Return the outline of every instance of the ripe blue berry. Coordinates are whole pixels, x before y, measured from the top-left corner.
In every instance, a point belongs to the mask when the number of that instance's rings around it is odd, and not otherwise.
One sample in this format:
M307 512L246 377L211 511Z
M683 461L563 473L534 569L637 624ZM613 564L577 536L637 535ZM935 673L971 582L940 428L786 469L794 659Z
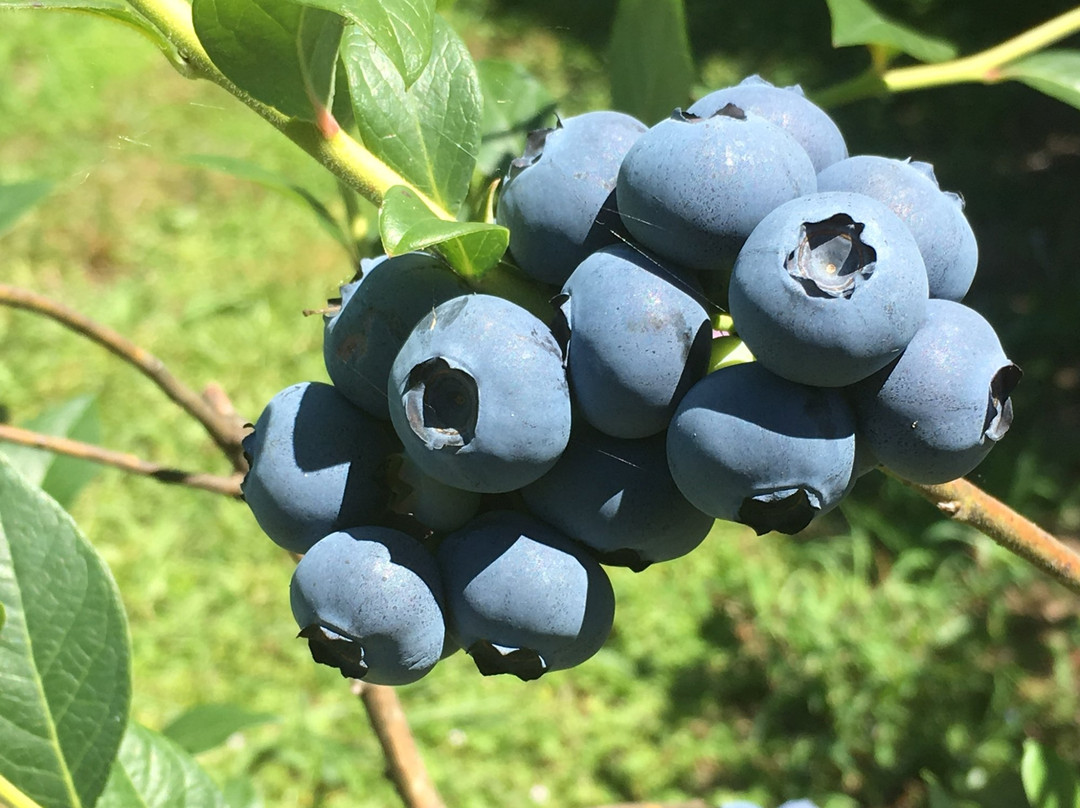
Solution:
M711 333L708 314L686 272L669 266L638 248L620 244L596 252L581 263L564 285L559 306L569 328L567 367L576 402L583 416L596 428L615 437L640 438L664 430L680 398L707 370Z
M601 562L629 567L638 572L650 564L677 558L695 549L710 531L714 520L689 504L680 492L668 472L665 434L634 440L619 439L603 434L580 420L575 423L568 447L554 467L538 480L520 491L528 507L539 517L590 548Z
M830 192L801 197L775 209L755 229L738 256L729 289L729 307L737 331L757 360L779 375L804 384L833 387L849 385L877 371L899 355L924 320L928 295L927 278L920 252L908 228L883 203L858 193Z
M362 261L363 274L360 280L341 287L342 304L338 312L326 319L324 330L324 359L330 379L338 390L355 404L376 417L389 419L386 390L390 367L402 345L416 323L440 303L468 292L467 284L436 257L419 252Z
M540 130L531 134L525 154L513 162L498 203L496 221L510 229L509 249L516 262L528 276L543 282L560 285L584 258L597 249L617 241L622 229L613 194L620 164L626 152L647 127L632 116L612 111L594 111L560 121L554 129Z
M443 541L438 552L453 635L485 675L511 673L524 680L535 679L549 671L569 668L584 662L603 645L611 629L615 605L612 587L602 567L583 549L552 528L527 515L511 511L489 511Z
M438 306L418 323L398 354L391 370L388 393L392 423L408 454L424 472L449 485L471 491L494 493L511 491L537 479L555 463L570 437L570 400L560 347L548 327L526 310L502 298L479 294L459 297Z
M443 654L446 636L442 588L435 559L418 541L403 533L382 527L361 527L333 533L320 540L302 557L294 572L290 588L291 610L316 662L338 668L343 676L376 684L399 685L416 681L433 668Z
M898 360L852 389L860 436L877 460L900 476L917 483L932 484L943 483L965 475L975 468L1009 429L1013 414L1010 395L1021 377L1020 369L1008 360L992 327L981 315L962 304L944 300L930 300L926 320Z
M966 294L974 278L978 261L978 250L975 236L963 212L963 201L957 194L944 192L939 187L931 165L925 163L863 155L838 162L818 175L818 191L851 191L873 197L888 206L911 230L925 263L930 297L960 301Z
M747 112L759 115L785 130L804 148L817 172L849 155L842 133L826 112L806 98L800 86L778 87L756 75L746 78L737 85L713 91L690 106L687 111L700 117L707 117L731 103Z
M841 391L796 384L771 373L758 362L727 366L701 379L683 398L668 430L667 451L671 474L682 493L695 507L716 517L749 525L760 534L772 530L793 534L806 527L815 516L835 506L843 498L853 473L855 454L855 418Z
M752 230L770 211L785 202L816 190L815 170L803 147L786 132L763 118L731 105L708 117L699 117L676 110L671 117L653 126L628 150L620 169L616 192L620 215L628 231L637 241L669 260L696 270L725 271Z
M316 382L294 384L273 397L242 444L251 464L242 486L244 498L263 531L275 542L291 552L303 553L327 533L353 525L374 522L384 513L389 497L384 465L390 453L397 450L397 443L387 426L354 406L332 386Z

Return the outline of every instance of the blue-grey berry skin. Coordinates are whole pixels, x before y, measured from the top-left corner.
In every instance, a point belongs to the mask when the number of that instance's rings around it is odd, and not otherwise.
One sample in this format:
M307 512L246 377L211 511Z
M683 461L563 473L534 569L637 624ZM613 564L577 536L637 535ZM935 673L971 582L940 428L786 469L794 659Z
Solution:
M706 376L683 398L667 434L667 456L672 477L690 503L712 516L749 525L760 534L772 530L792 534L806 527L815 516L837 505L846 492L855 461L855 418L841 391L796 384L771 373L758 362L727 366Z
M377 521L385 511L390 496L385 475L385 460L400 447L386 424L358 409L333 387L316 381L292 385L272 397L255 424L253 432L244 438L243 445L251 466L242 484L244 498L263 531L277 544L295 553L305 553L317 540L337 529Z
M980 314L958 302L931 300L926 321L898 360L852 389L860 436L879 462L903 478L922 484L938 484L961 477L975 468L1009 429L1013 413L1010 395L1021 376L1019 368L1008 359L993 328Z
M816 804L807 799L798 799L796 800L787 801L778 806L778 808L817 808Z
M627 114L611 111L594 111L560 121L555 128L531 133L525 154L513 162L498 202L495 221L510 229L509 250L524 273L540 282L561 285L580 261L596 249L615 242L623 231L613 195L620 164L627 150L648 127Z
M701 117L708 117L730 103L768 120L788 132L806 151L816 171L820 172L826 167L847 157L848 150L840 129L825 111L806 98L800 86L778 87L756 75L746 78L737 85L716 90L703 97L688 108L688 112Z
M818 191L851 191L871 196L888 206L910 229L923 257L927 272L930 297L959 301L965 296L973 281L978 263L978 248L974 233L963 212L963 201L957 194L941 191L930 164L861 154L835 164L818 174Z
M478 294L459 297L441 304L419 322L403 346L391 368L388 390L392 423L408 454L424 472L450 486L483 493L509 492L535 480L553 466L569 440L571 414L569 392L559 344L547 326L524 309L500 297Z
M758 805L747 801L739 800L734 801L729 801L720 804L719 808L762 808Z
M667 468L666 439L664 433L630 441L602 434L580 419L575 424L568 447L552 470L520 492L529 510L573 539L589 547L602 563L626 566L639 572L650 564L680 557L695 549L711 530L714 520L691 505L677 488Z
M584 417L596 428L615 437L632 438L646 437L664 430L681 396L706 372L712 331L707 313L688 274L630 245L617 245L597 251L580 264L563 287L559 308L569 327L567 366L575 401Z
M779 207L767 216L748 239L736 262L729 288L729 307L737 332L760 363L781 376L805 384L832 387L848 386L874 373L899 355L924 320L928 296L927 278L921 255L909 229L881 202L857 193L829 192L802 197Z
M416 323L439 304L469 291L466 283L438 258L422 252L412 252L390 258L386 257L361 262L363 274L360 280L341 287L342 307L325 321L323 352L328 374L335 387L355 404L376 417L390 419L385 390L390 368L400 348Z
M778 205L816 190L816 173L808 155L794 138L762 117L729 106L714 115L700 119L677 110L671 117L656 124L629 149L620 168L616 193L619 211L626 229L643 245L670 260L695 270L725 271L741 245L757 224Z
M406 454L393 456L391 464L392 474L390 483L392 491L390 507L393 512L411 517L427 528L437 533L446 533L460 528L475 516L480 509L482 497L479 493L468 491L448 485L428 475Z
M512 511L490 511L444 539L437 553L445 589L451 630L456 640L465 648L484 675L511 673L524 680L535 679L547 672L574 667L591 657L604 644L614 620L615 598L610 582L601 565L580 547L553 528L528 515Z
M290 594L292 613L316 661L339 669L343 676L381 685L400 685L414 682L431 670L451 644L447 647L442 585L435 557L413 538L399 531L380 527L359 527L329 534L314 545L299 562L291 579Z

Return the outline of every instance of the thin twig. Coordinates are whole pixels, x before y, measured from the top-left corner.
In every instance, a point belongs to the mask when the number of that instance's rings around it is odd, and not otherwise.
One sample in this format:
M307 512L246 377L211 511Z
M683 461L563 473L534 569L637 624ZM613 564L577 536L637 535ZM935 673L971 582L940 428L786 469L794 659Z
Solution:
M357 681L354 685L354 690L361 698L372 726L377 735L387 763L388 774L395 786L406 808L445 808L445 804L438 793L427 771L408 723L396 691L391 687L368 684Z
M916 491L935 505L943 515L954 521L974 527L1014 554L1023 558L1074 592L1080 594L1080 555L1054 536L965 479L960 479L940 485L923 485L901 480L899 480Z
M13 443L115 467L125 471L150 477L162 482L184 486L226 495L235 498L241 498L240 482L243 475L238 473L228 477L185 471L146 461L133 455L106 449L98 446L64 437L48 435L5 424L0 424L0 441Z
M247 465L241 445L241 433L235 419L222 415L217 409L198 394L181 383L168 371L161 360L116 332L64 304L29 290L0 283L0 304L29 311L49 317L104 347L115 355L133 365L154 382L171 399L200 422L214 441L225 454L237 472L246 471Z

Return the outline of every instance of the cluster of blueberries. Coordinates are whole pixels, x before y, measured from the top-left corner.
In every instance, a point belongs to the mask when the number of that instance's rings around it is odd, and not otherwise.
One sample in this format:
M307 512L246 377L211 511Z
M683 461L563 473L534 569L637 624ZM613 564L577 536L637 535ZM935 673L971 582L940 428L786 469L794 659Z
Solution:
M366 261L325 322L324 358L331 383L298 383L275 395L244 442L251 464L243 494L261 527L278 544L302 556L291 583L291 608L315 659L368 682L396 685L418 680L448 653L463 647L483 674L510 673L527 680L584 662L602 646L612 626L616 602L603 564L639 569L684 555L702 543L716 518L743 523L758 531L798 532L842 500L860 474L880 464L911 481L937 484L969 473L1010 427L1012 390L1020 376L987 321L960 302L974 277L978 249L957 195L941 191L928 164L873 156L851 156L835 123L796 88L780 88L755 77L704 98L651 128L620 112L591 111L530 135L525 152L508 170L495 218L510 229L510 253L521 272L551 291L551 315L546 322L508 299L474 292L436 256L418 252Z

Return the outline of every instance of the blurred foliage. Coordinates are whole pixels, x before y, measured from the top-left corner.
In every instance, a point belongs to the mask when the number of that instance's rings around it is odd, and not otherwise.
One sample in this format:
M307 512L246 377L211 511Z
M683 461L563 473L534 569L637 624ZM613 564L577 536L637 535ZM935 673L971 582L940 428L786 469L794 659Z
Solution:
M480 678L460 654L401 695L447 803L467 808L501 804L580 806L624 800L749 797L765 805L808 795L822 806L1023 806L1020 762L1024 738L1037 738L1075 769L1080 763L1080 631L1077 600L980 536L946 522L896 482L873 473L860 481L850 502L799 538L761 537L722 527L691 557L638 574L614 573L619 609L613 639L593 662L532 684ZM194 385L217 378L250 419L278 388L304 378L321 378L319 321L300 318L353 273L336 244L301 210L269 190L173 161L184 154L223 154L257 163L331 199L337 188L318 168L214 88L180 80L149 45L122 31L78 18L4 15L0 36L0 183L54 179L54 197L4 238L5 278L63 298L144 344ZM294 634L286 596L290 562L261 537L247 513L233 503L107 472L91 483L74 508L80 525L110 561L133 623L137 718L158 729L199 703L231 703L282 717L201 758L220 783L250 773L270 805L386 806L395 800L361 710L335 672L313 666ZM1080 297L1076 208L1080 176L1080 112L1019 85L947 87L858 102L833 111L852 150L933 162L943 187L963 193L981 248L980 270L968 301L992 321L1026 376L1014 396L1017 417L1010 434L974 475L975 482L1069 539L1080 535L1080 338L1072 308ZM186 466L222 467L201 433L118 363L28 315L0 311L0 402L17 422L80 392L97 394L103 443ZM461 0L441 4L475 56L520 62L541 80L564 116L610 104L606 72L615 0ZM854 76L869 64L864 48L831 49L825 3L688 1L689 43L699 69L694 95L754 73L813 92ZM889 0L881 10L970 53L1060 13L1060 4L925 0Z

